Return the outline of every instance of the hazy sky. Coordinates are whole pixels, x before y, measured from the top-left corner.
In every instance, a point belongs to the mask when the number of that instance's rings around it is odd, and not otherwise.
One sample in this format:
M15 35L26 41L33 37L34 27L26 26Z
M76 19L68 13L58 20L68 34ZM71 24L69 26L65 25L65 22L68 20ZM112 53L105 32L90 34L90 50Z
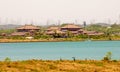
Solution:
M0 0L0 20L1 24L8 23L20 23L25 24L23 23L28 23L32 22L38 24L46 24L48 20L48 22L49 24L54 23L58 23L58 19L61 23L66 22L68 23L73 22L82 23L84 21L88 22L86 23L95 22L104 22L109 23L118 22L120 20L119 15L120 17L120 0Z

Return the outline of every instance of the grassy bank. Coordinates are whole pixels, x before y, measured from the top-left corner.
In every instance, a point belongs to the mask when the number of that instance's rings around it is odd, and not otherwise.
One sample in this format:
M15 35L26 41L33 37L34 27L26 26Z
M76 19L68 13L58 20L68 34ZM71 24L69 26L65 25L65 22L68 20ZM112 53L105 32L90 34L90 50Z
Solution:
M48 39L31 39L33 40L25 39L0 39L0 42L3 43L16 42L56 42L69 41L85 41L82 39L77 39L65 38L58 38L52 39L54 38L50 38Z
M33 40L25 39L0 39L0 43L6 43L19 42L56 42L69 41L86 41L88 39L84 39L70 38L58 38L52 39L54 38L50 38L48 39L31 39ZM103 39L90 39L93 41L108 41L110 39L105 38ZM113 39L110 41L120 40L120 39Z
M105 61L89 60L75 60L77 61L69 60L54 60L56 61L48 60L28 60L24 61L11 61L13 62L9 61L0 61L0 72L120 72L120 61Z

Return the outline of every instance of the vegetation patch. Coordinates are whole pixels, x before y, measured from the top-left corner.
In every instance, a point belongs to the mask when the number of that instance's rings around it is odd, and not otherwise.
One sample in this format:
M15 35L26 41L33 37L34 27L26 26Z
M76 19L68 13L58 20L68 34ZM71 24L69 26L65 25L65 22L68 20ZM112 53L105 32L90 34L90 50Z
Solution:
M115 61L108 62L104 61L92 60L75 60L77 61L69 60L61 60L63 61L58 60L54 61L50 60L27 60L25 61L9 61L11 62L4 61L0 61L0 72L120 72L120 61L114 62Z

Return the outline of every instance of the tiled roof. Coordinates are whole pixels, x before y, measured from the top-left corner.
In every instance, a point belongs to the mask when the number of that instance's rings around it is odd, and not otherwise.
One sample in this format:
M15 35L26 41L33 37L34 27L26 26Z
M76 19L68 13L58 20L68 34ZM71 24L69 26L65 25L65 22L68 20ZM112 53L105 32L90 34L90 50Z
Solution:
M46 32L46 34L54 34L54 31L48 31L50 32Z
M101 35L105 34L100 32L98 33L93 33L87 35Z
M46 30L58 30L60 28L58 27L52 27L54 26L50 27Z
M15 32L10 35L14 36L21 36L26 34L26 32Z
M71 31L72 34L77 34L79 32L77 31Z
M56 30L56 33L61 34L66 33L61 31L59 31L61 30Z
M85 33L89 35L103 35L105 33L93 31L83 31L83 33Z
M62 27L60 28L81 28L79 26L72 24L68 24Z
M31 25L27 25L23 26L16 29L40 29L38 27Z
M47 32L45 33L48 34L54 34L56 32L58 34L62 34L66 33L59 30L53 31L54 30Z

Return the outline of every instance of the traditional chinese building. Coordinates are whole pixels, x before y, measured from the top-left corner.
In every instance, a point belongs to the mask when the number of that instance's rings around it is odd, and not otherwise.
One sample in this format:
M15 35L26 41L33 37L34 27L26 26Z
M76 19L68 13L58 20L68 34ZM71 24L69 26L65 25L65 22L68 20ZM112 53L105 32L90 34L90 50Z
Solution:
M103 35L105 33L101 32L91 31L85 31L84 29L83 34L85 34L90 36L97 35L95 36L99 35Z
M40 30L40 28L36 26L32 25L27 25L20 27L15 30L17 31L11 34L13 36L24 36L28 34L30 35L34 35L34 33Z
M64 34L66 32L62 32L60 29L60 27L53 26L51 27L50 27L47 29L45 33L49 35L60 34Z
M61 27L61 31L66 32L68 31L72 33L73 34L78 34L82 31L82 27L79 26L74 24L66 24L65 26Z
M26 25L18 28L17 27L17 32L28 32L35 31L39 31L41 29L33 25Z
M77 31L83 28L80 28L82 27L72 24L66 24L65 26L61 27L61 31Z

